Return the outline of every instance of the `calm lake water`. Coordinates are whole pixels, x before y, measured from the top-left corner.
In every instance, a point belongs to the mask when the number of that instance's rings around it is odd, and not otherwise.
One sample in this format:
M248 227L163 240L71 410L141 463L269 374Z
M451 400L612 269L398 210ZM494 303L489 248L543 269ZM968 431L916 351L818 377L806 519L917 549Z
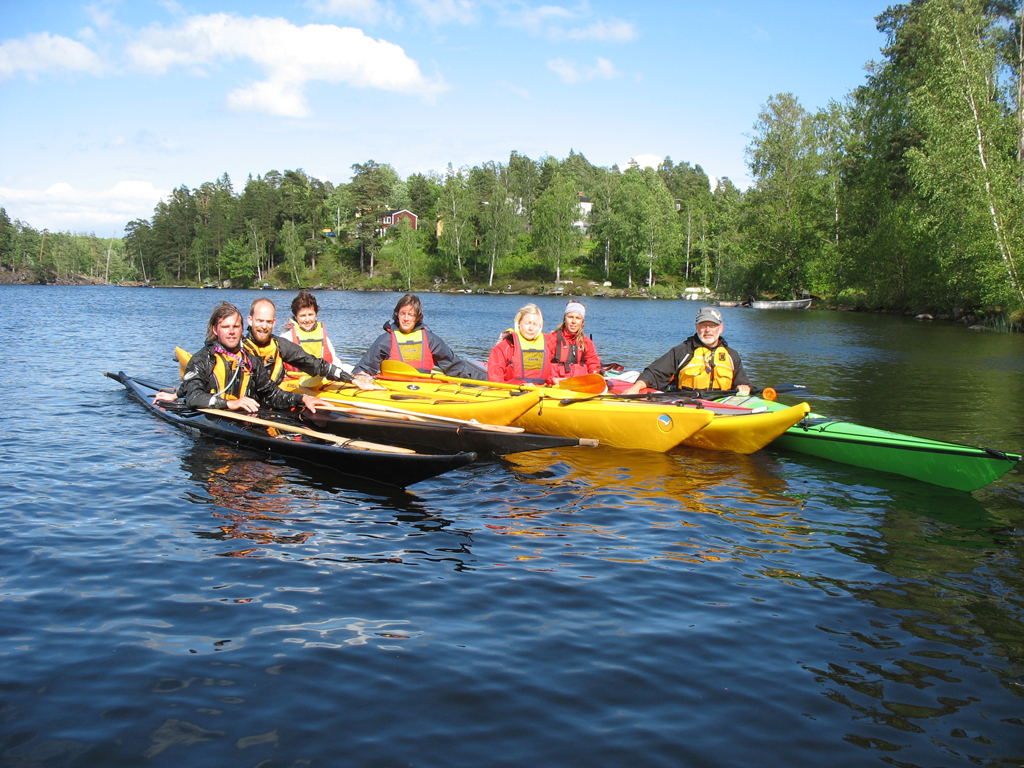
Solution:
M399 492L343 481L303 464L265 462L244 451L194 440L148 414L101 371L119 371L173 383L175 344L198 350L212 305L225 298L246 309L258 292L0 286L0 314L10 366L0 374L4 535L0 540L0 764L16 766L810 766L1006 766L1024 763L1024 473L1019 469L974 495L771 450L747 456L680 450L668 455L603 448L542 451L476 465ZM740 350L756 383L802 382L811 386L815 411L889 429L1018 452L1024 449L1024 339L890 316L725 309L726 338ZM604 359L639 369L692 331L695 303L591 299L586 325ZM465 356L483 357L525 298L424 294L427 323ZM322 316L341 356L355 361L387 319L399 295L321 292ZM565 301L540 299L552 329ZM277 292L280 318L293 294Z

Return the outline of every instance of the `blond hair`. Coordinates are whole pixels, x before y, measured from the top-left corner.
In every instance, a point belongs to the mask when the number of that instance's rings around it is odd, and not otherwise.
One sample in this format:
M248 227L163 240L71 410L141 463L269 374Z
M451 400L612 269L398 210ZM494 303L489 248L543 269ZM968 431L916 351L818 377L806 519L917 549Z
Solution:
M529 303L518 310L514 318L513 329L518 333L521 319L525 316L530 315L535 315L539 317L541 322L541 333L543 333L543 315L539 307L533 303Z

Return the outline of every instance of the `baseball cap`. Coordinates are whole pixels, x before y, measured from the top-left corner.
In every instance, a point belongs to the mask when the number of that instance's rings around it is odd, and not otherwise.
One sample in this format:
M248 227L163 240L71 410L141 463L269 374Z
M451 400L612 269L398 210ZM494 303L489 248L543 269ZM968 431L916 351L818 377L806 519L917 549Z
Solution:
M720 326L723 322L721 314L718 310L712 307L703 307L698 311L695 321L698 324L702 322L712 322Z

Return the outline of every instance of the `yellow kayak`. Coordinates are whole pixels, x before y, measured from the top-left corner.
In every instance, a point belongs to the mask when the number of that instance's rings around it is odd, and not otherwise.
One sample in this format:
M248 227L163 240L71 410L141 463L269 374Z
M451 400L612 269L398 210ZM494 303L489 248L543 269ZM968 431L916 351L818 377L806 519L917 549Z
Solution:
M768 411L754 412L749 411L717 412L713 421L702 430L684 440L684 444L692 447L722 451L731 451L747 454L752 453L763 448L801 420L810 411L810 407L806 402L781 410L772 412Z
M477 390L514 394L518 392L537 393L539 400L514 421L514 425L536 433L576 438L597 438L602 445L664 452L670 450L711 423L714 418L713 410L595 396L560 388L488 383L433 374L423 374L391 361L385 361L382 375L376 378L377 383L389 388L413 384L422 391L449 392L457 389L462 395Z
M575 437L595 437L604 445L660 451L668 451L680 444L705 449L749 454L761 449L803 418L810 411L806 402L777 412L716 408L711 403L707 409L610 396L597 396L560 388L541 387L541 401L515 421L515 425L536 433ZM413 381L424 387L430 385L480 387L481 383L434 374L429 376L390 362L385 362L383 375L377 378L378 383L390 387L405 381ZM523 390L521 385L498 384L502 388ZM570 398L574 402L561 404ZM397 380L387 381L388 375Z
M666 452L707 427L715 417L711 410L666 404L664 405L600 397L591 400L571 397L571 392L543 387L544 396L540 402L517 419L514 424L531 432L572 437L586 437L597 438L601 444L624 448L641 449Z
M525 389L521 391L496 390L485 386L470 387L446 384L379 381L386 388L382 390L362 390L350 384L330 382L314 383L316 380L286 378L280 385L282 389L320 397L326 400L348 405L387 406L423 414L465 420L473 420L488 425L507 426L536 405L542 396L538 389Z

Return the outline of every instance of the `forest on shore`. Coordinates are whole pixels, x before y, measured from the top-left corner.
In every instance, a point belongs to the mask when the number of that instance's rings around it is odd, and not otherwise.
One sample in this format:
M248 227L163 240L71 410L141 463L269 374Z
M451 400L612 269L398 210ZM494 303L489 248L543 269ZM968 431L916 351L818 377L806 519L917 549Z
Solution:
M595 166L581 154L533 159L514 151L504 160L401 177L390 165L371 160L353 165L350 182L334 184L296 169L250 176L238 191L227 174L191 189L182 184L156 206L151 218L130 221L122 238L40 231L0 210L0 271L34 282L144 282L163 285L316 286L349 289L565 292L679 297L686 287L702 287L722 299L789 298L808 292L823 304L861 309L945 313L956 310L984 313L999 328L1024 326L1024 63L1023 0L914 0L891 7L875 20L887 39L881 60L868 63L863 85L812 113L790 93L771 94L756 118L745 155L753 185L742 191L728 177L710 179L699 164L665 158L657 168ZM416 214L419 227L383 225L385 213L401 210Z

